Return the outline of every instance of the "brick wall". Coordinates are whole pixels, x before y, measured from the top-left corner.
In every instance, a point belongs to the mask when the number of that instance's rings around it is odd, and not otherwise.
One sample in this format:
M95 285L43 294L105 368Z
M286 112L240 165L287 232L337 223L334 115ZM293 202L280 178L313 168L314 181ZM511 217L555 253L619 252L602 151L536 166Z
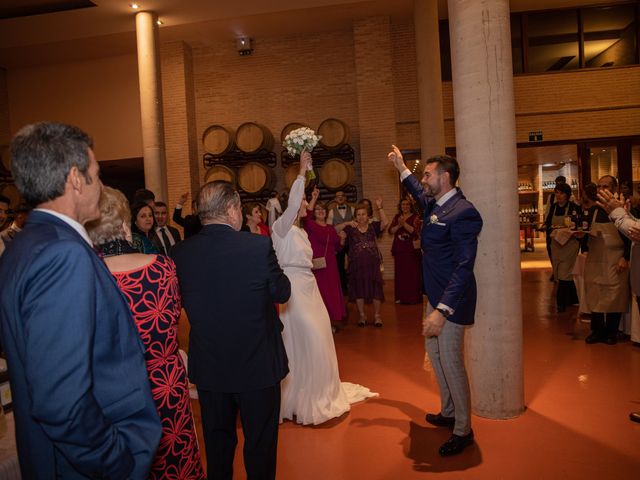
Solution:
M354 21L353 34L354 38L358 108L361 142L362 179L365 194L373 201L379 195L385 200L385 210L388 215L394 215L399 191L398 175L385 158L391 145L396 142L396 134L395 130L396 118L393 65L393 49L391 39L391 25L388 17L371 17ZM384 259L385 277L393 277L393 259L390 254L391 238L388 234L383 236L379 243Z
M161 48L161 60L165 137L165 154L167 166L167 189L169 198L165 199L171 212L180 195L186 192L190 192L192 196L196 194L200 185L198 154L198 141L195 118L195 102L191 48L183 42L178 41L163 44ZM185 206L185 215L191 211L190 201Z

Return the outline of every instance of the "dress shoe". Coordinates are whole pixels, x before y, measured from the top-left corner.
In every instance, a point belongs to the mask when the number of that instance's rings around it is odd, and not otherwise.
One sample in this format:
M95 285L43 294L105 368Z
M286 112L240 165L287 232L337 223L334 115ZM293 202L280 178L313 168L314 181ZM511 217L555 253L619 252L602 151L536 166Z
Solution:
M605 344L610 345L616 345L617 343L617 339L615 335L611 335L613 336L607 336L603 341Z
M440 456L449 456L457 454L462 452L469 445L473 444L474 440L474 435L472 429L467 435L461 436L454 434L440 447L439 452Z
M596 333L597 332L592 332L590 335L585 338L585 343L589 344L593 344L601 342L603 339L601 335Z
M437 426L443 427L447 427L453 429L455 422L455 417L446 417L441 415L441 413L433 414L427 413L425 417L426 421L431 424Z
M631 412L629 415L630 420L637 423L640 423L640 412Z
M375 327L382 327L383 325L382 319L381 319L380 315L375 315L375 319L374 324Z

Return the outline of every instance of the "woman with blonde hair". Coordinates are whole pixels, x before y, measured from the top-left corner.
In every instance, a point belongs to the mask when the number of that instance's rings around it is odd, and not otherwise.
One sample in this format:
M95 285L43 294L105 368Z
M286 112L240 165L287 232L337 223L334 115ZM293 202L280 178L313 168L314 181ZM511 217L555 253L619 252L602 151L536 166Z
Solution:
M205 478L201 462L193 420L185 367L179 354L177 332L177 325L181 310L178 282L173 261L166 256L140 253L131 245L131 213L125 196L118 190L104 186L99 205L101 218L86 225L89 235L128 302L143 344L152 393L162 425L162 436L149 475L151 479L167 478L196 479Z

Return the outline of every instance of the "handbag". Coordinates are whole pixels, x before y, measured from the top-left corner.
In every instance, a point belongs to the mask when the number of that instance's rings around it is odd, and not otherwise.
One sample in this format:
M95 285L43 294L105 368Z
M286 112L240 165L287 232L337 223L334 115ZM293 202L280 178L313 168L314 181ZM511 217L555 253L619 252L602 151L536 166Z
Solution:
M326 242L324 255L321 257L312 258L312 265L311 269L316 270L323 269L327 267L326 258L328 247L329 238L329 234L327 234L327 238Z

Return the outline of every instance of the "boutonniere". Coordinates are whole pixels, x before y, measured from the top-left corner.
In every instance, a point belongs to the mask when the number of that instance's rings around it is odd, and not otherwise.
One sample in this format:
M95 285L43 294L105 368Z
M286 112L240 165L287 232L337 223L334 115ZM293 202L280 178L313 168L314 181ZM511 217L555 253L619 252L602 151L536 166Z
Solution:
M430 224L434 224L439 222L437 215L433 214L430 218Z

